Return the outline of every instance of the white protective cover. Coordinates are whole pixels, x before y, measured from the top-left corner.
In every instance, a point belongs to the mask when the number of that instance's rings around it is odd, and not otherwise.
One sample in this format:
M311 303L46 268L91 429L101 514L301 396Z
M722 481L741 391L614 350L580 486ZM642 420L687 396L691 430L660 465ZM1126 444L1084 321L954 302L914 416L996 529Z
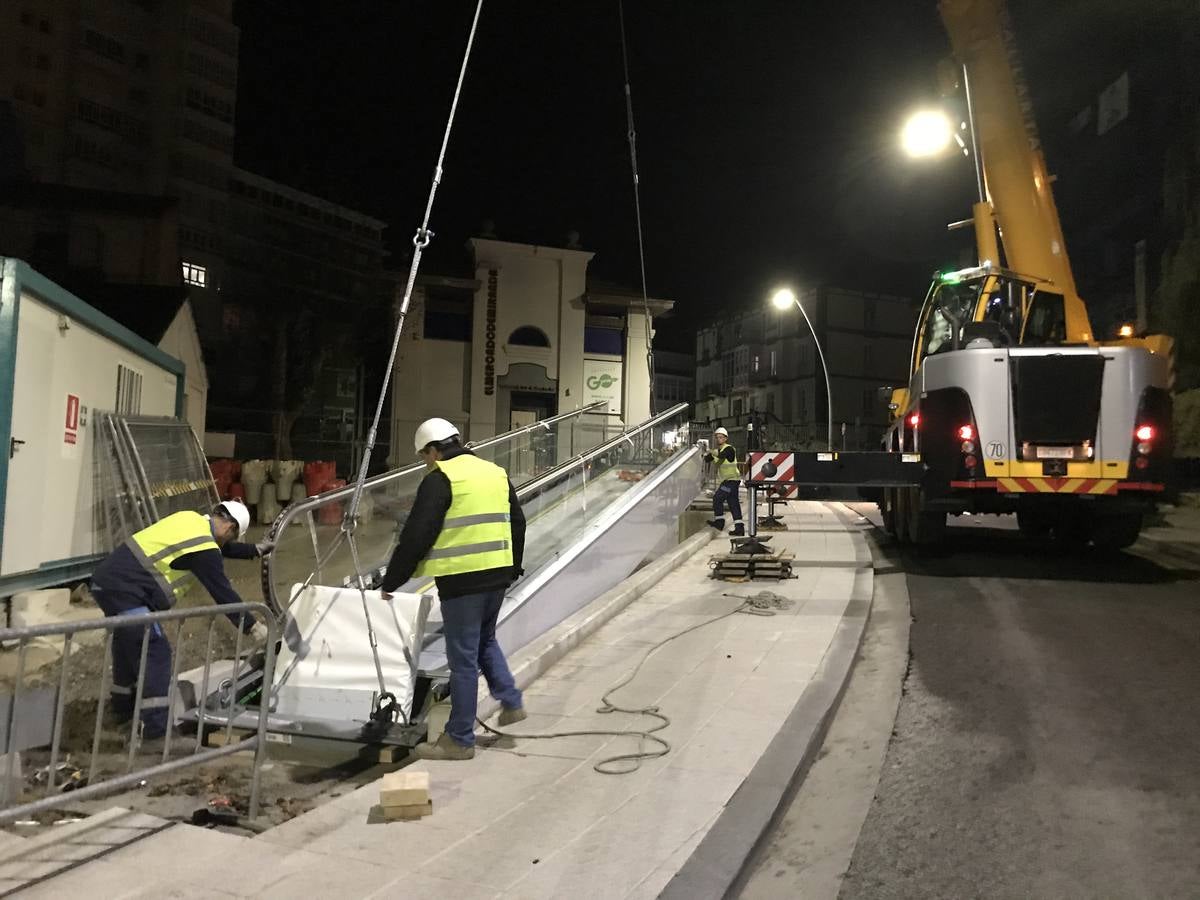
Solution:
M275 670L276 713L328 719L322 712L330 708L325 691L346 691L347 708L362 711L353 718L366 720L372 706L372 697L379 689L360 593L356 588L337 588L313 584L303 589L297 583L290 592L293 597ZM422 594L395 593L386 601L380 591L366 591L366 598L375 630L386 689L395 695L406 716L410 715L413 692L412 674L405 649L416 659L422 635L416 634ZM361 699L351 696L361 692Z

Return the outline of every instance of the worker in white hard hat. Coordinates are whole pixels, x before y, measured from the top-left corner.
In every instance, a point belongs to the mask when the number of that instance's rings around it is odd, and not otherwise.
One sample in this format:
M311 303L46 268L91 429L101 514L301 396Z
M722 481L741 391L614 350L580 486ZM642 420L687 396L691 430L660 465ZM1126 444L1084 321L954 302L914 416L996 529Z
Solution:
M709 458L716 466L716 477L718 484L713 496L713 506L714 518L707 521L709 526L723 532L725 527L724 509L727 503L733 516L734 527L731 532L731 536L738 537L745 535L739 494L741 474L737 459L735 448L729 442L728 431L723 427L718 427L714 432L715 447L709 451Z
M435 578L441 606L446 654L450 672L451 712L443 735L430 737L414 749L419 758L463 761L474 756L479 674L481 670L492 695L502 704L499 725L504 726L526 719L522 698L494 632L507 588L521 575L526 522L513 486L503 468L477 457L462 445L459 430L445 419L433 418L421 424L414 436L415 451L428 467L381 584L382 591L391 594L415 576Z
M223 558L252 559L271 553L272 546L267 540L256 545L238 542L250 525L249 509L238 500L220 502L207 516L191 511L176 512L134 534L100 563L92 578L91 592L106 616L128 616L169 609L186 592L194 576L220 605L242 603L224 571ZM171 646L157 623L149 629L140 713L143 739L160 738L170 725L166 700L170 684ZM143 627L116 628L112 645L112 711L118 722L129 721L133 715L143 643ZM250 617L232 613L229 619L259 643L266 642L268 627Z

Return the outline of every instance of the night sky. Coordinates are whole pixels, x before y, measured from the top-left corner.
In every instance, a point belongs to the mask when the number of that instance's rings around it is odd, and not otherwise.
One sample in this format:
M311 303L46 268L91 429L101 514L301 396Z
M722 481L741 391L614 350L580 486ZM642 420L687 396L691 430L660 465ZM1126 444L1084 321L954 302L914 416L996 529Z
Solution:
M676 323L662 325L663 341L688 347L688 329L722 311L758 302L775 283L837 283L920 298L932 268L957 262L970 233L946 234L945 223L968 216L974 188L970 163L960 157L921 165L901 156L896 134L912 108L936 100L935 64L950 51L933 0L862 0L720 3L627 0L626 15L651 295L677 300ZM638 275L616 0L491 2L485 6L432 223L436 236L424 272L466 274L465 242L489 218L502 239L561 245L572 228L596 255L592 275L636 287ZM363 0L311 4L240 0L234 18L242 30L237 163L369 213L390 222L389 244L399 265L421 215L474 5L470 0L406 3Z

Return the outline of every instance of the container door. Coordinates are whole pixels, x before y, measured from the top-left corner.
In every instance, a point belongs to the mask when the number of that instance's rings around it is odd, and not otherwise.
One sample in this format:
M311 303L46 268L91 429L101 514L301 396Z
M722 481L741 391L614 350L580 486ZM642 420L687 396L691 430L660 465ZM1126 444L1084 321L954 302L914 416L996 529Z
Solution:
M16 360L12 406L12 444L0 450L9 454L2 554L0 558L0 574L6 575L38 568L41 563L50 561L42 555L43 520L53 516L54 511L45 509L47 466L48 458L59 456L64 435L61 402L52 398L52 380L47 374L53 370L56 345L56 316L40 304L22 301L17 324Z

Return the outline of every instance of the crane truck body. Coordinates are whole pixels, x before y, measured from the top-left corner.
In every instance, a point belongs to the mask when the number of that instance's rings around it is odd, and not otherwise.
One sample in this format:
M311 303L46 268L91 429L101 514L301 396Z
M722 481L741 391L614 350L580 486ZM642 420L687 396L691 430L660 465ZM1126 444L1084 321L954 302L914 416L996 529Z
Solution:
M926 467L919 485L884 488L879 503L886 526L903 542L935 545L943 536L947 515L971 512L1016 513L1022 532L1075 544L1116 550L1136 541L1144 516L1166 492L1171 455L1171 339L1153 335L1108 342L1097 341L1071 270L1047 172L1021 79L1003 0L942 0L940 10L959 64L976 151L979 192L972 218L980 265L936 276L922 308L914 338L908 386L892 394L893 422L882 443L885 451L919 453Z

